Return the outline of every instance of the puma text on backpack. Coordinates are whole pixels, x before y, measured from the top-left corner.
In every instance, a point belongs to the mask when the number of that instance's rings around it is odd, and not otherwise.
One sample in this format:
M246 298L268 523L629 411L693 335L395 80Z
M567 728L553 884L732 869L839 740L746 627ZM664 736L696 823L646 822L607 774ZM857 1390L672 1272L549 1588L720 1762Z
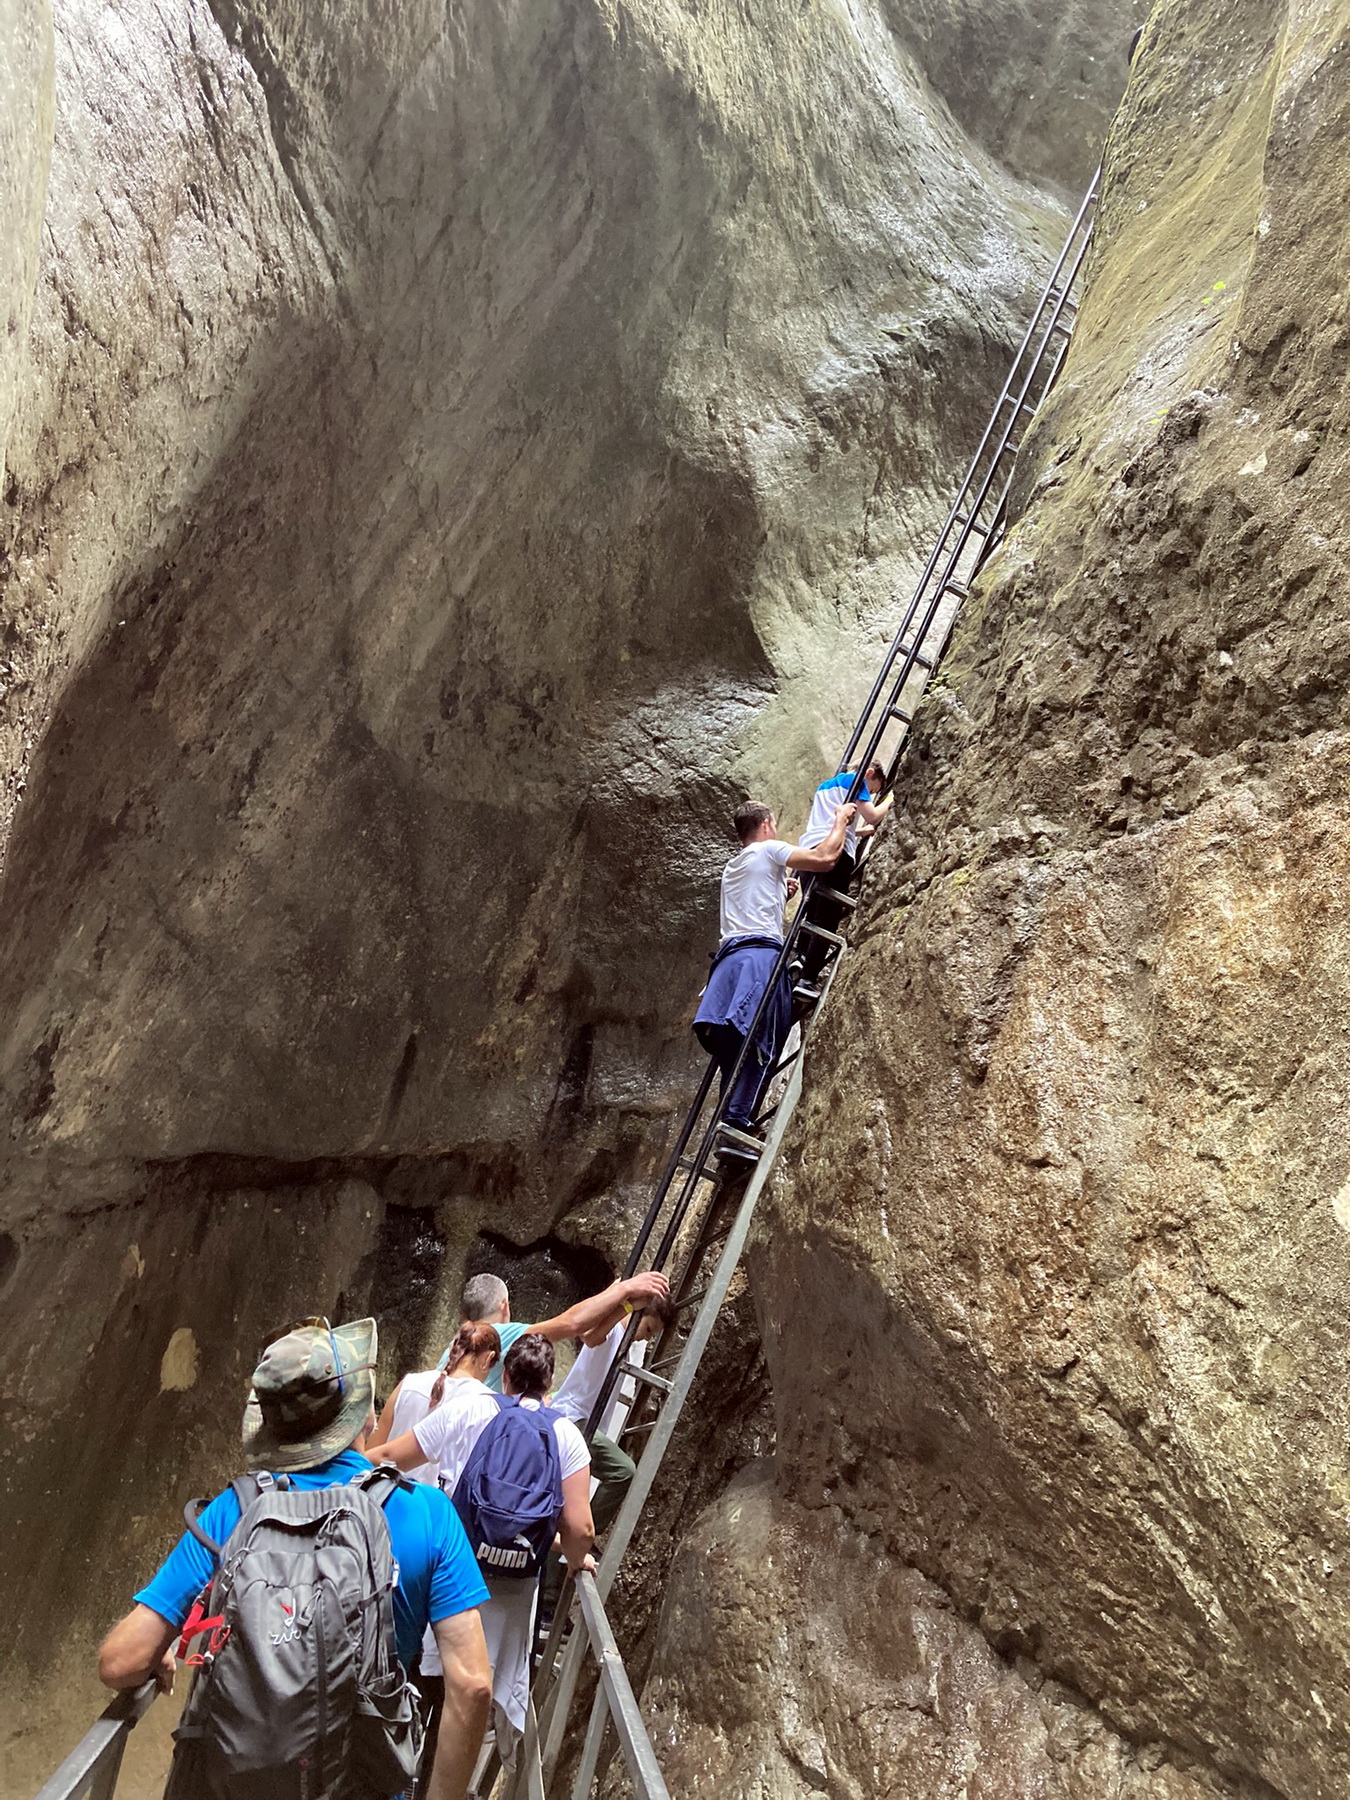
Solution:
M315 1489L292 1488L283 1477L246 1477L235 1484L243 1514L218 1555L219 1566L208 1590L207 1619L190 1618L184 1635L205 1633L207 1645L183 1714L166 1800L373 1800L402 1793L416 1773L421 1734L417 1702L396 1654L392 1599L397 1574L383 1508L401 1478L385 1464L347 1485ZM204 1539L189 1509L188 1526Z
M525 1578L536 1576L549 1552L563 1505L561 1465L554 1425L560 1415L547 1407L521 1407L515 1397L496 1396L500 1410L478 1436L452 1497L479 1564L492 1574Z

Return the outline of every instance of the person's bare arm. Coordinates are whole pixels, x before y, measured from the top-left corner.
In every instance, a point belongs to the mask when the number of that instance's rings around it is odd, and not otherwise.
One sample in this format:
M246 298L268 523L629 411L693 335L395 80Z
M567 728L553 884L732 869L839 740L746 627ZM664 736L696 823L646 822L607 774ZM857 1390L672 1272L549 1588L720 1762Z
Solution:
M591 1470L588 1464L562 1480L563 1509L558 1532L563 1554L572 1573L581 1566L594 1545L594 1532L590 1501L590 1486Z
M406 1471L414 1469L430 1459L412 1430L391 1441L377 1445L368 1441L365 1452L373 1463L392 1462L400 1469Z
M859 816L867 824L874 827L882 821L893 807L894 795L890 794L880 801L876 802L861 798L856 802Z
M464 1800L486 1729L491 1705L492 1678L483 1631L477 1608L436 1622L433 1627L446 1686L434 1764L427 1790L427 1800Z
M366 1450L367 1455L387 1442L392 1424L396 1404L401 1388L401 1381L396 1386L386 1401L374 1430L367 1439Z
M787 860L787 868L810 872L823 872L832 868L842 852L848 824L857 809L852 803L837 808L829 833L816 848L808 849L798 847L791 852Z
M164 1692L172 1691L175 1668L171 1647L179 1633L178 1628L148 1607L138 1603L108 1634L100 1647L98 1663L99 1680L106 1686L119 1690L138 1688L153 1677Z
M554 1343L570 1337L580 1337L587 1341L600 1341L624 1314L625 1305L638 1308L652 1297L669 1295L669 1282L663 1274L648 1272L615 1282L599 1294L578 1303L553 1319L530 1325L529 1332L539 1334Z

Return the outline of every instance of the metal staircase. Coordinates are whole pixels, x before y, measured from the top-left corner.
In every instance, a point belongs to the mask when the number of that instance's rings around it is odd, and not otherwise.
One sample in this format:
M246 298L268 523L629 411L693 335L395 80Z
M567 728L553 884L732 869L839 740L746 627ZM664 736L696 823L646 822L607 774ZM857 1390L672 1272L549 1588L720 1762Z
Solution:
M626 1275L648 1266L669 1274L677 1315L644 1364L630 1359L638 1320L630 1319L623 1346L586 1426L593 1433L620 1380L636 1384L639 1393L621 1437L638 1467L594 1575L583 1575L567 1588L536 1671L529 1719L514 1771L498 1785L495 1767L485 1770L477 1792L507 1800L563 1800L558 1778L587 1668L593 1664L597 1678L570 1790L571 1800L589 1800L617 1748L639 1800L669 1800L604 1604L659 1472L745 1246L756 1206L801 1093L803 1042L836 974L846 937L806 920L805 900L816 886L851 911L857 899L833 891L828 877L810 877L745 1043L755 1042L774 986L809 933L826 942L827 960L819 997L780 1058L757 1123L763 1138L727 1126L713 1097L715 1071L711 1062L683 1121L627 1262ZM1001 534L1018 447L1063 364L1076 313L1075 288L1089 244L1101 173L1095 175L1032 317L998 401L841 757L841 768L856 768L847 797L858 797L869 762L883 761L888 790L895 778L909 726L975 576ZM151 1686L116 1700L41 1790L36 1800L111 1800L126 1736L155 1696ZM746 1049L724 1087L730 1093Z

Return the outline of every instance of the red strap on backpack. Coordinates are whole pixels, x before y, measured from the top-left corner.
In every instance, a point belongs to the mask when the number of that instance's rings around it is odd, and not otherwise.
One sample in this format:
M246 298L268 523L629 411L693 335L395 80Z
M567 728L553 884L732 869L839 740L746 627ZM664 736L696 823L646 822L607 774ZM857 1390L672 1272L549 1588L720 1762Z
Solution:
M178 1661L190 1667L205 1667L218 1654L228 1640L230 1632L223 1615L206 1616L207 1590L197 1597L185 1621L175 1654ZM188 1647L191 1640L208 1631L211 1635L204 1651L189 1654Z

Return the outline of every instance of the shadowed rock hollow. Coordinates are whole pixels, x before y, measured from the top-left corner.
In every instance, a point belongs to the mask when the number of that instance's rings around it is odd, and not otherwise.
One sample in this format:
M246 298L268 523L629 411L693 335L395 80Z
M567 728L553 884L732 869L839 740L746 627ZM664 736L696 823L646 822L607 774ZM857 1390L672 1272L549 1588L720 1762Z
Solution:
M1350 955L1345 486L1350 458L1342 214L1350 164L1350 7L1164 0L1152 16L1112 143L1090 282L1068 364L1021 469L1017 523L964 618L908 759L901 813L874 870L857 939L807 1063L806 1096L751 1266L779 1424L774 1465L705 1516L667 1599L655 1692L685 1793L1049 1796L1228 1796L1338 1800L1349 1783L1350 1503L1347 1333Z
M439 1344L456 1278L480 1230L523 1246L555 1233L614 1254L690 1070L686 1021L711 929L721 816L751 784L793 812L822 768L975 434L1123 79L1126 22L1106 1L687 9L667 3L491 8L66 0L48 12L0 7L6 58L0 204L9 328L0 347L4 551L0 1088L7 1120L1 1250L6 1457L3 1499L9 1692L41 1678L9 1765L16 1793L88 1713L88 1642L169 1537L181 1497L230 1468L241 1386L263 1330L302 1310L380 1308L390 1369Z

